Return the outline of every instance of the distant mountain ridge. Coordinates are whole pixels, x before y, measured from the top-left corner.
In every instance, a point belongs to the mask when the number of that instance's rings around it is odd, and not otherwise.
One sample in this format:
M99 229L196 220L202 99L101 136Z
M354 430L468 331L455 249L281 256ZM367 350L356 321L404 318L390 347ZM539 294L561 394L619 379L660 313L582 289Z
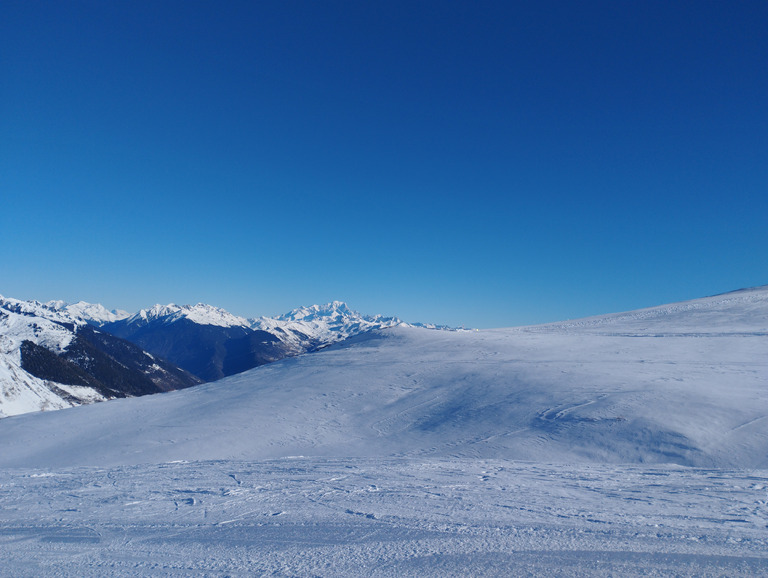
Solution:
M298 353L312 351L365 332L391 327L408 325L398 318L379 315L364 315L350 308L343 301L334 301L323 305L315 305L297 308L285 314L273 318L263 317L250 320L250 327L271 332Z
M302 306L280 316L249 319L237 316L222 308L202 303L192 305L158 304L133 314L82 301L71 304L64 301L25 301L0 297L0 342L5 344L0 352L0 392L6 392L6 401L0 400L0 416L44 409L56 409L128 395L132 396L187 387L198 383L213 381L282 359L312 352L367 332L394 327L413 327L448 328L419 324L409 324L394 316L363 315L339 300L320 305ZM111 361L100 359L105 354Z
M247 324L232 324L233 317L222 310L197 306L182 308L176 306L156 307L144 310L128 318L103 325L104 330L129 341L156 355L167 359L205 381L212 381L286 357L291 353L276 336L265 331L251 329Z
M197 324L224 327L240 327L270 332L281 341L295 348L298 353L310 351L367 331L397 326L423 327L432 329L451 330L455 328L441 325L405 322L396 316L374 315L365 315L349 307L347 303L338 300L322 304L298 307L284 314L272 317L247 318L235 315L222 308L202 303L193 305L159 304L132 314L121 310L108 310L101 305L84 302L69 304L63 301L52 301L38 305L49 310L68 313L75 318L98 327L105 327L110 324L141 326L160 321L167 325L185 319Z
M96 325L119 320L131 316L128 312L120 310L109 310L100 304L93 304L82 301L73 304L69 304L63 301L50 301L43 305L45 308L57 311L63 311L76 318Z
M127 315L121 319L113 320L119 321L124 319L127 324L137 325L142 323L147 324L160 320L167 324L183 319L187 319L198 324L225 327L249 327L249 322L244 318L236 316L221 308L201 303L194 305L177 305L172 303L167 305L156 304L151 309L143 309L132 315Z
M405 324L398 317L368 316L353 310L340 300L324 304L301 307L274 318L248 319L236 316L221 308L200 303L193 305L159 304L121 319L99 325L105 330L134 343L154 354L162 356L206 381L212 381L284 358L311 352L361 333Z
M87 307L82 303L71 309L61 302L42 303L35 301L24 301L0 296L0 417L33 411L63 408L121 397L143 395L187 387L198 384L200 380L164 360L152 356L133 344L97 329L75 313L84 310L91 315L110 318L97 308Z

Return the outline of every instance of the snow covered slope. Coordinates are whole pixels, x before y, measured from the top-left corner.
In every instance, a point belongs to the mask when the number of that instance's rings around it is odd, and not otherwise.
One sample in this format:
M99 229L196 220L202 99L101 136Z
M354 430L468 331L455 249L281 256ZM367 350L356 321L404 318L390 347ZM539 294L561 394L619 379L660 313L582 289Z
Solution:
M66 385L35 377L22 368L21 346L24 341L30 341L55 351L63 351L73 339L73 333L61 326L46 319L38 318L31 324L28 316L0 309L0 417L35 411L61 409L95 401L102 401L106 398L93 388Z
M101 306L91 306L82 302L75 307L76 315L62 302L41 303L0 297L0 417L38 411L61 409L127 395L138 395L193 385L200 381L161 360L156 360L138 348L94 329L77 313L86 306L90 313L99 314Z
M26 302L0 296L0 417L35 411L60 409L94 401L102 401L106 398L94 389L89 387L70 386L35 377L22 368L21 347L24 341L32 342L56 353L62 353L74 338L74 332L63 325L75 326L78 322L67 313L37 302Z
M0 556L5 574L16 576L188 576L192 575L367 576L759 576L768 574L768 470L751 469L766 464L768 405L764 391L768 366L768 287L674 305L543 326L475 332L439 332L398 326L188 390L0 420ZM618 465L618 460L708 465L697 469L655 464Z
M176 460L273 458L293 455L509 458L552 462L667 463L713 467L768 467L768 288L764 287L657 308L552 325L473 332L442 332L401 326L365 334L309 355L288 359L209 384L170 394L110 402L46 415L23 416L0 421L0 465L128 464Z

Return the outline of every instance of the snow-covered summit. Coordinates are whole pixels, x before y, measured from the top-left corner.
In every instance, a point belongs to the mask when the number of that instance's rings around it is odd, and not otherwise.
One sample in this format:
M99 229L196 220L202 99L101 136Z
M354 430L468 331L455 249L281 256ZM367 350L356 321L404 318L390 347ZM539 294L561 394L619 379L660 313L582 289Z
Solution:
M145 324L161 319L164 323L173 323L182 319L187 319L198 324L225 327L249 327L249 322L244 318L236 316L221 308L201 303L194 305L177 305L172 303L167 305L156 304L151 309L143 309L126 319L128 324L136 323Z
M34 300L21 300L0 296L0 307L23 315L40 317L58 323L64 323L78 326L89 323L97 326L129 317L130 313L120 310L109 310L101 304L94 304L82 301L72 304L62 300L52 300L45 303Z
M95 325L101 325L129 317L131 313L121 310L109 310L101 304L94 304L82 301L72 304L59 300L54 301L49 301L46 305L58 311L65 311L77 318Z
M57 323L63 323L77 326L85 324L86 320L75 315L64 307L63 302L54 302L44 303L34 300L30 300L26 301L0 296L0 309L29 317L37 317Z
M302 306L275 318L284 321L311 321L321 319L332 319L336 320L353 317L363 317L362 315L348 307L347 303L340 301L333 301L323 305Z
M397 317L388 317L380 315L364 315L350 308L344 301L334 301L322 305L316 305L299 307L285 314L273 318L263 317L251 320L251 328L270 332L297 350L310 350L343 340L355 335L373 330L407 325Z
M69 344L74 336L73 327L84 322L75 319L65 312L58 314L48 309L38 302L22 301L14 299L0 298L0 355L12 354L15 359L19 358L18 350L21 343L26 340L45 347L50 350L57 352L63 351Z

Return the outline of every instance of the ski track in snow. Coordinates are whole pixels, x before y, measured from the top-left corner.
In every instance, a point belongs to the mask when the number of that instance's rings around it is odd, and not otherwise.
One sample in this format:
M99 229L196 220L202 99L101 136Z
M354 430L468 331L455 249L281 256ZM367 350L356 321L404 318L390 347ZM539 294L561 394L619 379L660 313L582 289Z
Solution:
M768 472L604 465L575 466L493 460L434 459L428 460L296 458L253 462L219 460L105 468L9 469L0 471L0 552L5 576L108 576L112 575L231 576L410 576L609 575L752 576L768 574Z

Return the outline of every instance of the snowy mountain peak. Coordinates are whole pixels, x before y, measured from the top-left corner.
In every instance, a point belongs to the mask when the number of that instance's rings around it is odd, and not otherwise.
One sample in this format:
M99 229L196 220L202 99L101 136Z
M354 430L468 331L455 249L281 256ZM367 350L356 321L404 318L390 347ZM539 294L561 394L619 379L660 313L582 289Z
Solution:
M171 303L167 305L156 304L152 308L141 310L128 319L128 323L147 323L157 320L161 320L165 323L173 323L181 319L187 319L197 324L225 327L233 327L237 326L248 327L250 323L244 318L236 316L221 308L201 303L194 305L185 305L181 306Z
M21 314L38 316L55 322L81 325L85 323L91 323L95 325L100 325L128 317L129 313L119 310L109 310L100 304L94 304L82 301L72 304L62 300L53 300L43 303L36 301L24 301L0 297L0 306L7 309L11 308Z
M82 301L72 304L67 304L58 300L56 303L64 303L63 308L74 316L97 325L100 325L126 318L130 316L128 312L120 310L109 310L101 304L94 304Z
M39 317L57 323L63 323L77 326L84 325L86 321L77 317L65 309L58 309L57 306L52 304L57 302L42 303L36 300L26 301L10 298L0 297L0 308L16 314L31 317Z
M157 304L148 309L142 309L129 318L129 321L138 321L140 320L148 322L172 315L180 310L178 306L172 303L171 304L165 305Z
M323 305L302 306L276 318L282 321L313 321L318 319L327 318L334 319L356 317L362 318L362 315L348 307L347 303L340 301L333 301Z
M182 309L184 316L194 322L205 325L213 325L225 327L232 327L239 326L248 327L249 323L246 319L232 314L224 309L201 303L191 306L184 306Z
M404 324L398 317L373 316L363 315L352 309L344 301L333 301L322 305L315 305L300 307L280 316L273 318L262 317L251 321L251 328L267 331L275 335L282 341L292 347L296 352L311 351L365 332Z

